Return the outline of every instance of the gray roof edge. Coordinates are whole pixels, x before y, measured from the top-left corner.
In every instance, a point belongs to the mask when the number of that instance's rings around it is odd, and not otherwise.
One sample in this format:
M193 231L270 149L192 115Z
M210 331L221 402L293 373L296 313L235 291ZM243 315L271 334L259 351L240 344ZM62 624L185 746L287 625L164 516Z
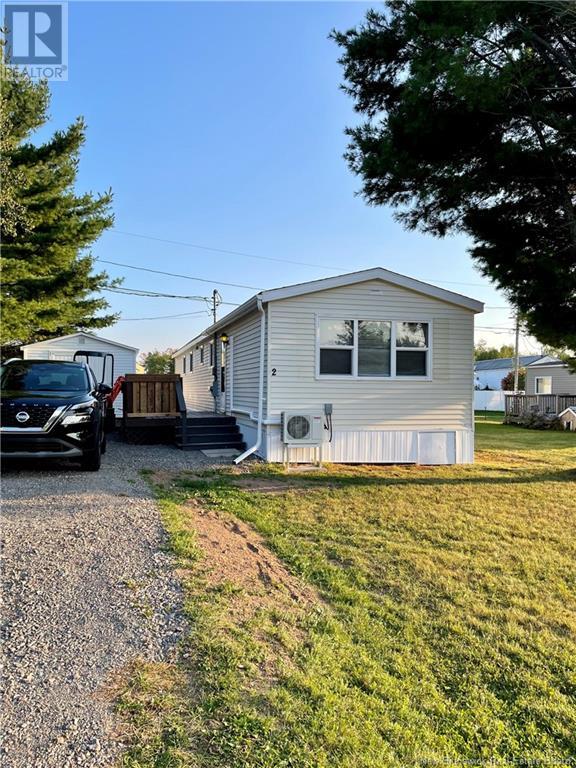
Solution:
M514 366L514 358L494 358L487 360L475 361L475 370L483 371L490 370L504 370L505 368ZM534 363L526 362L526 361L530 360L534 362L541 359L542 355L524 355L520 357L520 364L523 368Z
M173 359L184 353L192 346L214 334L236 320L256 309L258 298L265 303L299 295L303 295L372 279L379 279L392 284L457 305L477 313L482 312L484 304L472 298L446 290L425 282L393 272L382 267L377 267L320 279L262 291L253 296L237 308L226 315L218 322L210 326L176 350Z
M553 358L549 356L543 356L543 357L526 367L536 367L540 366L544 367L549 366L567 366L567 363L557 358Z

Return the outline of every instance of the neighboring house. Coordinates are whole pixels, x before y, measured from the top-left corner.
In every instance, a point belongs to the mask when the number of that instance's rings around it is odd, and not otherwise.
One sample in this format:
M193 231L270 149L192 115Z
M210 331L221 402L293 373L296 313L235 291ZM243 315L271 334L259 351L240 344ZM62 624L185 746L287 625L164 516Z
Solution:
M498 390L502 389L501 383L503 378L515 368L515 358L497 358L495 359L477 361L474 366L475 386L478 389L483 389ZM520 367L523 368L543 358L543 355L532 355L528 356L519 356Z
M110 353L114 356L114 379L121 375L136 372L136 360L139 349L121 343L100 337L90 333L79 332L73 334L46 340L21 347L24 359L72 360L76 351L89 350ZM91 358L88 362L100 382L102 373L102 361L96 358ZM122 414L122 394L113 403L118 414ZM111 384L111 370L107 367L105 383Z
M261 292L180 348L175 354L176 372L182 375L187 407L192 410L214 410L235 416L246 441L259 456L276 463L285 459L282 426L282 412L315 413L322 419L323 459L338 462L443 464L473 462L473 386L474 314L482 311L483 303L381 268L377 268ZM314 459L314 448L290 448L290 460L306 462ZM219 384L215 399L212 395L213 364ZM324 413L326 403L333 411L331 418Z
M565 395L576 395L576 375L572 373L567 364L555 358L546 356L526 367L526 395L544 394Z

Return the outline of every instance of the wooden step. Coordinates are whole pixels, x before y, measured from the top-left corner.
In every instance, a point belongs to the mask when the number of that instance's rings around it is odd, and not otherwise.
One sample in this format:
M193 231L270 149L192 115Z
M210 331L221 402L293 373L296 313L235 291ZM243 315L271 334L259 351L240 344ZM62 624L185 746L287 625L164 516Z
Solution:
M204 450L235 449L239 451L243 451L247 445L240 439L236 440L222 440L202 442L195 442L177 443L178 447L183 450Z
M236 418L232 416L215 415L213 416L199 417L187 416L186 421L188 426L196 426L198 427L220 425L218 426L231 425L236 425Z
M193 436L209 434L219 434L226 435L239 434L239 427L235 424L226 424L222 425L218 424L198 425L194 425L186 424L186 432L188 436ZM175 429L177 435L183 434L184 429L183 424L178 424Z
M242 437L239 431L217 432L210 431L194 434L187 432L186 435L176 433L176 442L197 443L212 442L227 441L241 441Z

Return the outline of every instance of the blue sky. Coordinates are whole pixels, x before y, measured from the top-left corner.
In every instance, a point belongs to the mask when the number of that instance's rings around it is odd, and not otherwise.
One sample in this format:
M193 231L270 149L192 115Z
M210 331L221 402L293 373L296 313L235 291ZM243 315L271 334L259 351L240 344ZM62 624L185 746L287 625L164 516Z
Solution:
M404 230L387 208L369 208L356 193L360 181L352 175L342 157L346 144L344 128L358 121L348 97L338 88L341 80L337 46L327 38L332 28L344 29L359 24L368 6L359 2L229 2L70 2L69 7L69 81L53 84L50 130L64 127L79 114L88 122L87 141L81 157L78 190L114 190L115 231L106 233L92 249L99 258L264 289L379 265L478 298L490 306L505 307L505 301L472 266L465 237L441 240ZM130 320L204 310L201 302L109 294L111 306L126 319L100 333L144 350L179 346L208 324L206 313L178 319ZM125 276L124 287L206 297L217 287L225 302L240 303L256 291L105 266L111 276ZM311 267L227 254L131 236L125 232L316 265ZM509 310L490 308L476 320L478 326L512 327ZM479 329L477 336L497 345L511 341L510 334ZM534 339L524 342L525 351L539 350Z

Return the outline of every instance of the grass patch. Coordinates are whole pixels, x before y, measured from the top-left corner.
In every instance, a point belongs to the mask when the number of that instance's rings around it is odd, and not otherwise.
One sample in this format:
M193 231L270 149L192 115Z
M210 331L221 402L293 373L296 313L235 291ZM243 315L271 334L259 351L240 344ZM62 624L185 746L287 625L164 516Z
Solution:
M402 467L332 466L322 474L287 475L278 467L255 466L250 487L229 471L155 485L185 583L191 630L167 705L155 710L149 737L145 723L150 709L144 696L132 746L123 763L130 768L216 766L231 768L377 768L425 765L460 765L465 762L568 764L576 758L576 439L569 433L530 432L479 419L476 465L448 467ZM229 580L213 584L193 518L203 508L233 525L235 520L251 526L290 573L318 596L317 604L257 603L247 614L237 609L248 590ZM174 716L185 739L174 746L168 763L164 758Z
M487 421L485 420L496 421L502 423L505 415L503 411L479 410L475 411L475 420Z

